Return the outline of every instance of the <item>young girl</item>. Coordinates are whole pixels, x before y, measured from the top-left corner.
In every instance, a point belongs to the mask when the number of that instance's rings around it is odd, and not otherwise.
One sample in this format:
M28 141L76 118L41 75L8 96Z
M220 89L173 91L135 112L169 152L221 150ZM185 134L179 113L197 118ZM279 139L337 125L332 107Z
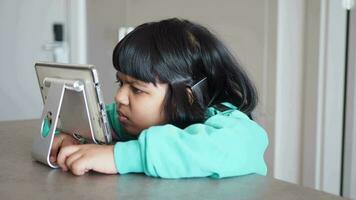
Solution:
M114 137L117 142L113 145L102 145L90 144L78 145L75 139L68 135L62 134L56 136L51 155L52 162L57 162L61 169L65 171L69 170L76 175L81 175L91 170L108 174L144 173L150 176L169 178L198 177L211 177L218 178L243 175L253 173L265 175L267 170L264 158L264 153L268 144L267 133L256 123L250 119L251 113L257 104L257 95L253 85L243 70L223 44L210 32L202 26L188 21L174 18L156 22L142 24L136 28L117 44L113 53L113 63L117 71L118 90L113 104L107 105L107 111Z

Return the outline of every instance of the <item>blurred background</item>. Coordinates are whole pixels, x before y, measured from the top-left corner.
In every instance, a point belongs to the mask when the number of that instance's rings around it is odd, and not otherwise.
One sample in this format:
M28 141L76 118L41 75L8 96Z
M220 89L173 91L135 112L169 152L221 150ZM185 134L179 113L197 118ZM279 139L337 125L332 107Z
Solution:
M105 102L112 102L115 91L115 73L112 63L112 51L117 42L134 27L145 22L172 17L185 18L199 23L207 27L227 45L245 68L257 86L260 98L259 106L254 113L257 121L266 129L269 135L270 145L265 156L269 169L269 176L308 187L351 198L356 199L356 62L356 17L354 0L224 0L218 1L196 0L22 0L0 0L0 121L18 120L40 118L43 106L34 68L35 62L40 61L87 64L94 64L99 71Z

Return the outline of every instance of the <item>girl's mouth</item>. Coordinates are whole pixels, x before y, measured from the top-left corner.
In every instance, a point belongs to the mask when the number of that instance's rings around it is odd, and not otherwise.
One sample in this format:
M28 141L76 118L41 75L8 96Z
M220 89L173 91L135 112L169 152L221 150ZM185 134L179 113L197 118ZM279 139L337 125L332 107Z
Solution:
M127 117L123 114L121 113L123 112L118 111L118 113L119 117L118 117L120 122L123 123L127 123L129 121L128 117Z
M119 116L119 121L123 123L127 123L128 122L128 118L124 116Z

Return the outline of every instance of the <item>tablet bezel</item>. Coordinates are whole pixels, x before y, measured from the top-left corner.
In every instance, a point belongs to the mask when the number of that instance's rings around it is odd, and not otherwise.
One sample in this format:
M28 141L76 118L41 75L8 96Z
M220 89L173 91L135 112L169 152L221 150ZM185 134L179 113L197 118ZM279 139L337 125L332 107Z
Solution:
M97 71L93 65L66 64L58 63L39 62L35 64L35 69L37 76L43 102L45 105L48 92L48 87L44 85L44 80L46 77L63 79L68 80L81 80L84 84L86 103L88 107L92 133L81 135L85 138L91 140L96 143L104 143L108 144L112 142L110 127L106 114L105 103L102 95ZM85 116L85 113L74 113L72 116L68 113L71 109L75 110L78 106L81 101L71 90L67 94L69 99L70 92L72 92L71 98L75 98L73 101L73 108L71 108L71 104L66 103L66 107L62 108L65 119L63 117L57 126L59 130L69 134L79 134L75 131L75 124L83 124L84 119L77 116ZM68 123L61 123L62 121ZM75 103L77 107L75 107Z

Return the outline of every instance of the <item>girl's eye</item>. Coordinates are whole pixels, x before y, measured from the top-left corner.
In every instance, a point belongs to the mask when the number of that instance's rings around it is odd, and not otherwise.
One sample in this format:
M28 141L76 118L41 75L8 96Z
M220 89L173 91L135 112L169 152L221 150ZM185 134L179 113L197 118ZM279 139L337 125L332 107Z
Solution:
M143 91L139 89L132 86L131 85L131 89L135 94L139 94L143 92Z

